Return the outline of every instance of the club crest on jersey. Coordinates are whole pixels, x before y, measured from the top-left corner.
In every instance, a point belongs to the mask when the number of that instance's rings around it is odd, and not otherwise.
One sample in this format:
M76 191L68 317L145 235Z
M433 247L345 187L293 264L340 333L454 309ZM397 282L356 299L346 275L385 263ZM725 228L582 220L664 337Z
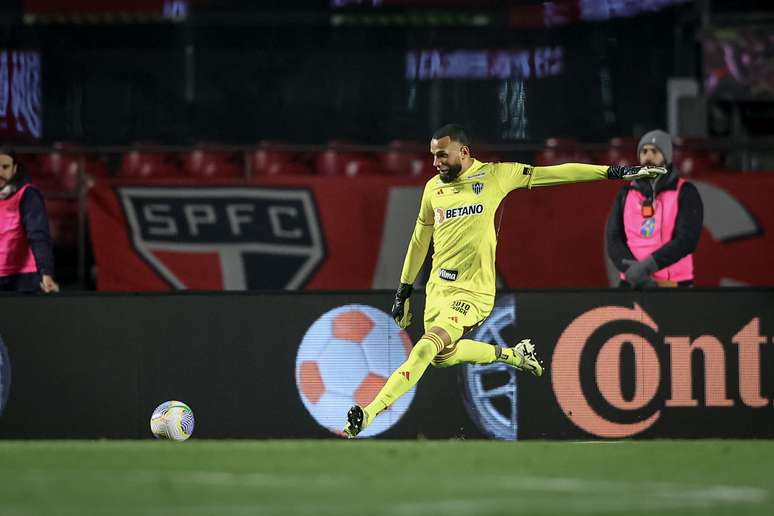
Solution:
M473 191L476 195L480 195L484 187L484 183L477 182L472 184L472 187Z
M641 235L646 238L649 238L653 236L655 232L655 222L656 222L654 218L646 218L643 222L641 226L640 231Z
M436 208L434 212L435 216L435 222L439 225L450 219L469 216L478 215L484 213L484 207L481 203L455 208L446 209Z

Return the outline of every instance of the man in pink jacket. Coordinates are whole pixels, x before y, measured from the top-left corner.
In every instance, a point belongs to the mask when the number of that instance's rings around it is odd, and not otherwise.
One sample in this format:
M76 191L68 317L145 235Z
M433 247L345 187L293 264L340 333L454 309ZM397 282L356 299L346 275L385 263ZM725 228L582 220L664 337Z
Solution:
M31 292L57 292L59 288L53 277L53 267L54 263L48 219L42 194L27 179L13 152L0 147L0 291Z
M637 150L641 165L665 166L668 171L666 175L652 179L641 179L633 181L623 187L619 192L606 226L606 238L608 255L620 272L621 286L635 288L652 286L671 287L688 287L694 284L693 254L698 244L703 223L703 205L696 186L682 179L672 165L672 143L670 135L659 129L647 133L640 139Z

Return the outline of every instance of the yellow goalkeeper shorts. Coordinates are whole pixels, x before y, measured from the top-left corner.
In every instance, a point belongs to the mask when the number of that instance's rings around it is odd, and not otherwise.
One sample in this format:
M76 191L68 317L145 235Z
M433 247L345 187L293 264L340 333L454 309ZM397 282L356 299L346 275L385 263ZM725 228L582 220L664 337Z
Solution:
M425 332L435 326L443 328L450 335L452 343L442 350L441 354L449 348L455 346L457 342L465 332L481 323L491 312L494 305L494 295L475 293L449 286L431 283L426 286L426 302L424 316L424 324Z

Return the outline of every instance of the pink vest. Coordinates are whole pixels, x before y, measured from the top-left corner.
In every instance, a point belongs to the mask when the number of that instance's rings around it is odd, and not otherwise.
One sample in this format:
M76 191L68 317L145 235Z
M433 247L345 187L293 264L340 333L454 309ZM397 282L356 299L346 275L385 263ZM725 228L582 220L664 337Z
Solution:
M623 219L628 246L636 259L641 260L654 252L672 239L679 208L678 200L680 191L685 181L679 177L677 188L660 192L653 201L654 216L647 218L642 215L642 205L646 198L643 194L634 188L630 189L626 198L623 211ZM693 279L693 255L689 254L670 266L662 269L653 274L652 278L658 281L669 280L679 282ZM620 279L624 279L623 273Z
M25 191L30 185L24 185L18 192L7 199L0 201L0 276L7 276L16 274L37 272L37 266L25 233L20 211L21 200Z

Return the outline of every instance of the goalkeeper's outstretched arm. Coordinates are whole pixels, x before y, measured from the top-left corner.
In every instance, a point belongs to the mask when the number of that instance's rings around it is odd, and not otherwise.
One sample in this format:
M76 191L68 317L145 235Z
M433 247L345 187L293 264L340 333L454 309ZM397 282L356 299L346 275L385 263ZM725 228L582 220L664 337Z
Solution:
M629 180L654 177L667 173L666 169L662 167L642 166L614 166L573 163L568 163L559 165L531 167L528 188L607 179L618 179Z

